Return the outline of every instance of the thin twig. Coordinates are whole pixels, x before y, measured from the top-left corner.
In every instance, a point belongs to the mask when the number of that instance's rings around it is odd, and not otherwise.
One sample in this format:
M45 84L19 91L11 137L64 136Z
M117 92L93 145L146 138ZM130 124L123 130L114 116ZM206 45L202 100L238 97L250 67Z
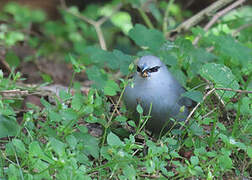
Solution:
M202 101L197 103L197 104L190 113L187 117L184 124L187 124L190 118L191 118L193 114L204 100L217 89L214 88L212 89L205 94ZM183 127L184 126L180 126L179 130L180 128L180 131Z
M212 109L210 112L209 112L203 116L202 115L202 119L204 119L214 112L217 108Z
M248 24L245 24L241 26L232 33L232 36L236 36L239 32L251 26L252 26L252 23Z
M103 35L103 33L101 29L101 26L96 24L95 23L94 27L96 31L99 41L101 48L101 49L106 50L107 50L105 39Z
M122 3L119 3L110 16L105 16L101 18L97 21L90 19L83 15L79 13L75 13L71 12L68 8L65 7L64 9L64 5L62 6L65 11L70 14L92 25L95 29L98 37L99 43L101 47L101 49L106 50L107 50L105 39L101 28L101 25L109 19L117 12L119 11L122 6Z
M234 1L235 0L221 0L217 1L201 11L192 17L185 21L177 27L175 31L178 32L182 31L183 30L187 30L194 26L204 19L206 17L204 16L209 16L223 7L230 3Z
M252 92L252 91L246 90L233 89L229 88L216 88L216 90L222 90L227 91L231 91L239 93L246 93L251 94Z
M101 25L109 19L114 15L116 14L114 13L116 13L121 9L122 5L122 3L119 3L115 8L112 13L108 16L104 16L97 21L97 24Z
M204 28L203 28L206 33L210 28L211 27L215 24L218 19L226 14L232 10L246 1L247 0L238 0L236 1L224 9L220 11L215 15L213 17L206 25ZM197 44L201 37L200 35L196 37L193 43L195 45Z

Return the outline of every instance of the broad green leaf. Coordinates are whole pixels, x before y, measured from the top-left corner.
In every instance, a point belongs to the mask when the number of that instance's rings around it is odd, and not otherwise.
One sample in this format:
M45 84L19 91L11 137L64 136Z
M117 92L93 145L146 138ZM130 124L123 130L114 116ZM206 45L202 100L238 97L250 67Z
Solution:
M197 156L191 156L190 160L192 165L194 165L194 166L198 164L199 162L199 160Z
M150 48L150 49L155 51L159 50L162 45L165 41L165 40L162 33L159 31L155 29L148 29L144 26L140 24L137 24L134 28L130 30L129 35L130 38L135 41L136 44L141 47L146 47Z
M8 51L10 52L7 52L5 59L6 61L10 66L11 67L15 67L15 68L19 66L20 62L20 60L18 56L12 51Z
M116 95L116 94L120 89L118 85L118 84L111 80L108 80L106 83L105 88L104 86L104 91L105 95L112 96Z
M12 142L15 147L15 150L18 154L23 155L26 153L26 149L24 144L21 140L17 139L13 139Z
M62 116L58 113L54 111L50 110L49 109L49 114L48 115L51 122L61 122L62 118Z
M203 65L202 69L201 67L200 75L204 78L214 83L216 88L224 88L239 89L239 85L235 77L229 68L222 64L209 63L204 65ZM235 92L230 92L232 91L225 92L221 90L218 90L217 93L222 97L231 98L234 94L235 96Z
M225 170L231 169L233 165L232 162L232 161L230 157L226 155L223 155L218 158L219 166Z
M247 153L250 158L252 159L252 147L250 145L247 149Z
M203 94L199 91L191 90L193 91L188 91L182 94L182 96L188 97L189 98L195 101L196 102L201 102L203 99Z
M115 14L111 17L111 22L116 26L120 28L123 32L124 34L125 32L126 36L133 27L133 25L131 21L131 15L130 17L129 13L125 12L119 12Z
M54 138L50 138L49 142L50 144L50 145L55 152L56 153L60 156L63 156L65 154L65 150L66 144L65 144L62 142Z
M82 94L80 93L75 93L73 97L71 105L73 109L77 111L81 109L80 108L83 106L84 100L84 98Z
M7 169L7 176L12 178L9 179L13 180L17 180L22 179L20 175L20 170L14 165L12 164L11 163Z
M113 53L113 54L116 58L118 62L120 62L119 66L120 70L120 71L123 75L127 75L129 72L129 66L133 61L133 60L132 56L125 54L122 52L118 50L114 50Z
M62 101L66 101L70 99L72 98L70 97L72 97L70 93L69 93L65 90L60 90L59 93L59 95Z
M171 68L169 69L171 72L179 82L184 88L186 85L186 80L187 78L185 74L179 69L174 67L175 68Z
M32 141L30 145L29 143L29 156L33 158L35 158L36 157L41 159L49 163L53 163L54 161L47 156L41 148L38 141L33 141L33 143Z
M132 165L129 164L127 165L123 168L123 172L125 176L129 179L135 179L136 174L136 170L135 169Z
M94 82L93 86L96 88L101 89L105 86L107 79L107 75L101 72L101 71L97 66L93 66L89 68L86 71L87 74L89 79L90 80Z
M72 149L75 149L77 144L77 140L76 139L73 135L70 135L66 137L66 140L69 145Z
M175 66L177 65L177 59L172 55L168 53L170 52L166 51L162 51L160 52L160 56L161 56L163 61L166 65Z
M252 61L252 50L238 42L232 37L228 35L225 36L223 35L219 36L213 36L213 38L212 38L215 42L218 50L221 54L230 58L234 60L236 60L242 64L243 68L247 66L249 61Z
M110 68L114 70L119 68L120 63L113 53L108 51L103 50L99 48L92 46L88 46L90 47L85 48L85 53L89 54L91 61L97 65L97 66L102 67L108 66Z
M211 61L215 59L218 59L216 58L218 57L213 54L206 51L205 49L201 48L194 48L196 49L192 49L194 50L190 52L190 54L193 58L195 60L199 62L203 62L203 63Z
M95 158L98 158L99 156L99 152L100 148L99 147L99 143L98 139L88 134L83 134L81 137L82 140L84 145L84 151L86 154L87 155L91 155Z
M68 124L71 120L73 124L75 122L78 120L78 114L73 109L69 108L64 110L60 113L60 114L62 118L62 124L64 125L68 125L69 127L72 126Z
M0 138L11 136L15 136L19 132L19 128L20 129L18 124L14 118L10 118L0 115Z
M176 145L177 144L177 140L176 140L172 138L167 138L166 141L167 141L169 145Z
M124 116L120 116L120 115L116 117L115 120L115 121L120 122L126 122L127 120L128 119Z
M200 126L195 122L193 123L192 124L190 127L191 132L196 135L198 136L202 136L204 133L204 131L202 127Z
M118 136L111 132L110 132L107 137L107 141L110 146L123 146L124 144L120 139Z

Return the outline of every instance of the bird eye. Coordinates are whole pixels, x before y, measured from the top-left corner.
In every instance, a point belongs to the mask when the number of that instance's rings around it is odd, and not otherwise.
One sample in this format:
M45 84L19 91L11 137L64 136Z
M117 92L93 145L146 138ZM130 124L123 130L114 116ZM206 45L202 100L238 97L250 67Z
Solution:
M137 72L141 72L141 69L138 65L137 68Z
M157 72L160 67L161 66L156 66L154 67L150 69L149 68L149 72Z

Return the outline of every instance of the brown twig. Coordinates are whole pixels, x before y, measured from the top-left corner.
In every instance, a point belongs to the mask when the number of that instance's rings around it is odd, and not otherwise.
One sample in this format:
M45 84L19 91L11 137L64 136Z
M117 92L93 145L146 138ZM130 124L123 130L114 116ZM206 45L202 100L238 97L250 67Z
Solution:
M201 104L203 102L204 102L205 99L217 89L214 88L212 89L205 94L202 101L197 103L197 104L189 114L187 117L183 126L180 126L179 130L183 130L181 129L187 124L189 120L197 109ZM174 134L172 138L176 137L175 136Z
M95 29L98 37L99 43L101 47L103 50L107 50L105 39L103 35L102 28L101 30L101 25L109 19L117 12L119 11L123 4L119 3L110 16L105 16L101 18L97 21L90 19L83 15L79 13L76 13L72 12L67 8L63 6L62 7L66 12L86 22L92 25Z
M218 90L231 91L239 93L246 93L251 94L252 92L252 91L244 90L235 89L227 88L216 88L214 89Z
M187 30L194 26L204 19L206 17L204 16L209 16L218 10L235 0L220 0L218 1L217 1L201 11L192 17L185 21L177 27L175 31L178 32L182 31L183 30Z
M232 36L236 36L238 33L244 29L248 28L248 27L252 26L252 23L248 24L245 24L236 29L232 34Z
M214 88L212 89L206 93L203 97L203 100L202 101L197 103L197 104L189 114L186 119L183 126L180 126L179 130L183 130L182 129L188 122L194 113L201 104L202 103L203 103L206 98L214 92L215 92L216 89ZM174 134L172 138L176 137L175 136Z
M190 113L187 117L185 121L185 124L187 124L187 123L192 116L193 114L204 100L217 89L214 88L212 89L205 94L203 98L202 102L198 102L197 104ZM183 126L181 126L180 128L181 130Z
M202 115L202 119L204 119L214 112L217 108L215 108L213 109L203 116Z
M226 14L232 10L246 1L247 0L238 0L236 1L224 9L220 11L215 15L213 17L206 25L204 28L203 28L206 33L210 28L211 27L215 24L218 19ZM193 43L195 45L197 44L201 37L200 35L196 37Z

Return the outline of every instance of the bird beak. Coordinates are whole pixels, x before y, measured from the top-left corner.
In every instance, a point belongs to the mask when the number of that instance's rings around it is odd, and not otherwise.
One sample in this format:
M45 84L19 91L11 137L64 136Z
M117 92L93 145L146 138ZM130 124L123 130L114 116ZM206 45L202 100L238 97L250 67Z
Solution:
M149 68L147 66L143 67L143 68L141 72L141 76L144 78L148 77L149 75L148 71L145 71Z

